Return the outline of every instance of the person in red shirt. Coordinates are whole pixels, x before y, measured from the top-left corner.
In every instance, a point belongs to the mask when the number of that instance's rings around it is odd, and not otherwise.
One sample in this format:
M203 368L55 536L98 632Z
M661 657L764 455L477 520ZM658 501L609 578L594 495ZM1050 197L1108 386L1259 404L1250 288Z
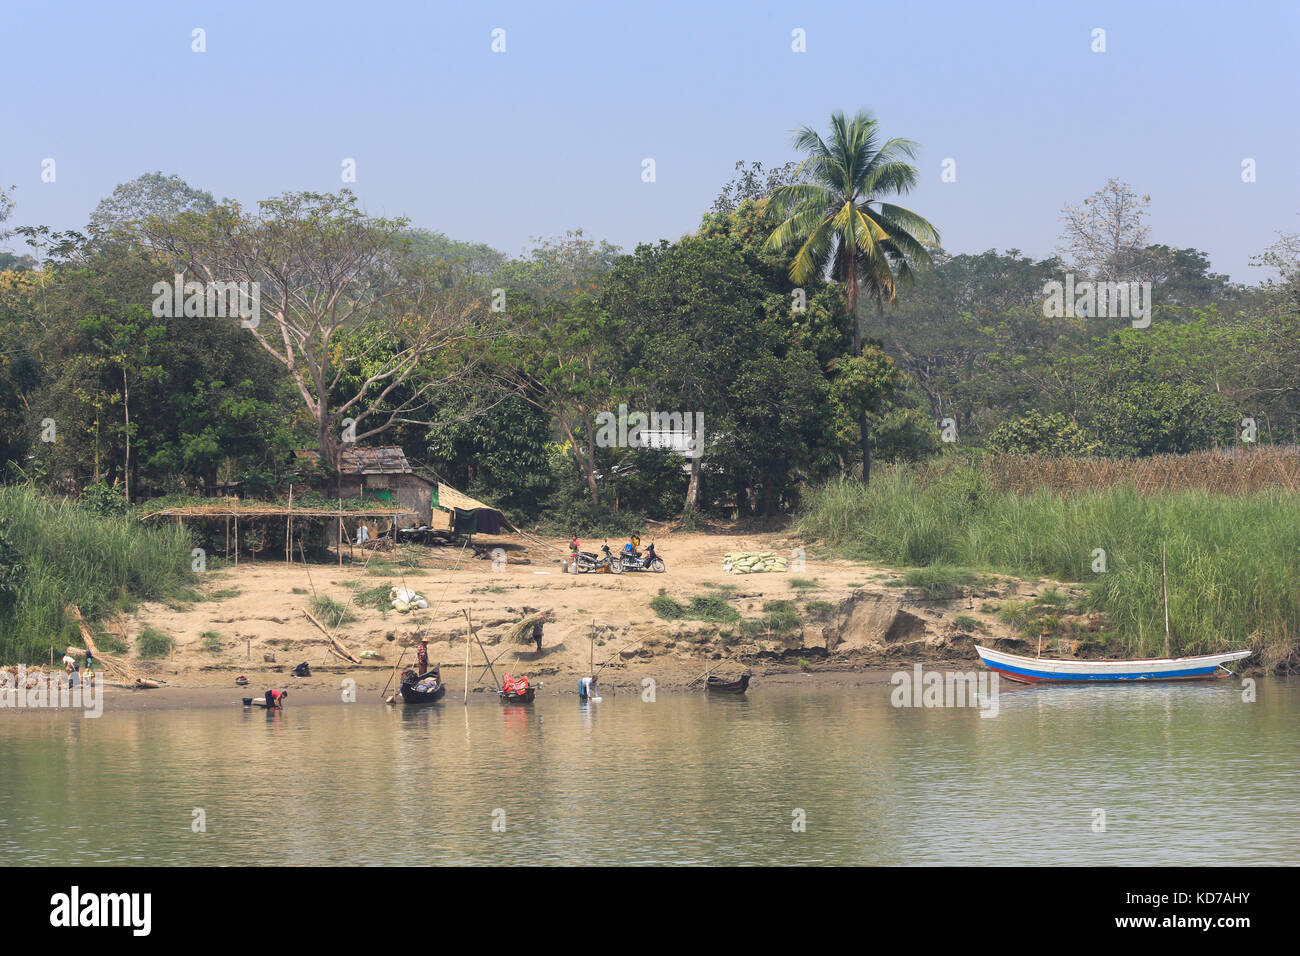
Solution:
M283 704L286 697L287 699L287 691L283 691L271 689L266 692L265 697L266 708L269 710L277 709L283 709Z
M418 673L422 675L428 671L428 660L427 641L421 640L417 648Z

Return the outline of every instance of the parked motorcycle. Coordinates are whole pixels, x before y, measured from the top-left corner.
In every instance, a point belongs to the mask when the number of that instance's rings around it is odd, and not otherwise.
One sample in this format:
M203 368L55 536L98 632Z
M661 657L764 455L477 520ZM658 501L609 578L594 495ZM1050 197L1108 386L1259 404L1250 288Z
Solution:
M602 555L597 555L590 552L577 551L576 569L578 573L611 573L618 574L623 571L623 564L611 551L606 542L601 549ZM575 554L572 550L571 555Z
M666 570L666 566L662 558L657 555L653 541L641 556L634 556L625 552L621 556L622 569L632 571L652 571L656 573L662 573Z

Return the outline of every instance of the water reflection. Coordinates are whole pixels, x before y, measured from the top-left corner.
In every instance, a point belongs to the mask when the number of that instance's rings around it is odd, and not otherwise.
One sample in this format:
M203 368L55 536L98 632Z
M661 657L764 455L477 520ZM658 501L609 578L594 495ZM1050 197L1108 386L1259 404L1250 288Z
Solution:
M373 864L388 863L1107 863L1295 863L1300 857L1300 749L1296 721L1300 686L1262 680L1258 702L1245 705L1235 683L1125 687L1002 688L997 718L980 718L978 709L893 708L888 684L836 690L757 686L744 698L662 695L652 704L635 695L608 696L596 704L543 696L532 705L453 701L425 707L367 705L159 712L110 712L95 721L56 713L0 715L0 852L9 863ZM207 833L191 831L194 809L205 810ZM1097 810L1105 811L1105 830L1095 829Z

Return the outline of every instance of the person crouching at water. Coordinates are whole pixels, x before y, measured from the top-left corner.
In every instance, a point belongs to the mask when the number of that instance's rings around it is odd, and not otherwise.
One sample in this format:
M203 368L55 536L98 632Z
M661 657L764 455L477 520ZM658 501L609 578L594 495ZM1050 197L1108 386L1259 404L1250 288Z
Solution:
M580 700L588 700L597 696L596 677L592 676L584 677L579 681L578 692Z
M274 689L269 689L265 695L266 710L278 710L283 709L284 700L287 698L287 691L282 691Z

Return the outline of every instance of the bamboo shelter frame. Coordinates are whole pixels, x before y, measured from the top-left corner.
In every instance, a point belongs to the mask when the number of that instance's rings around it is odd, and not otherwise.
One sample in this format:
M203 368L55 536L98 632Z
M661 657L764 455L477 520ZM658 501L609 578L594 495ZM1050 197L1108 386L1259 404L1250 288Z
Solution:
M332 519L338 522L338 549L340 565L344 544L344 521L350 519L392 519L392 537L396 543L397 518L404 516L419 516L417 511L407 508L379 508L343 509L341 498L336 509L294 507L291 492L288 506L227 501L210 505L196 505L163 509L143 514L141 519L160 518L174 518L181 527L188 520L222 520L226 523L227 560L230 556L230 527L233 520L234 538L234 563L238 565L240 521L284 521L286 528L286 562L294 563L291 540L294 519Z

